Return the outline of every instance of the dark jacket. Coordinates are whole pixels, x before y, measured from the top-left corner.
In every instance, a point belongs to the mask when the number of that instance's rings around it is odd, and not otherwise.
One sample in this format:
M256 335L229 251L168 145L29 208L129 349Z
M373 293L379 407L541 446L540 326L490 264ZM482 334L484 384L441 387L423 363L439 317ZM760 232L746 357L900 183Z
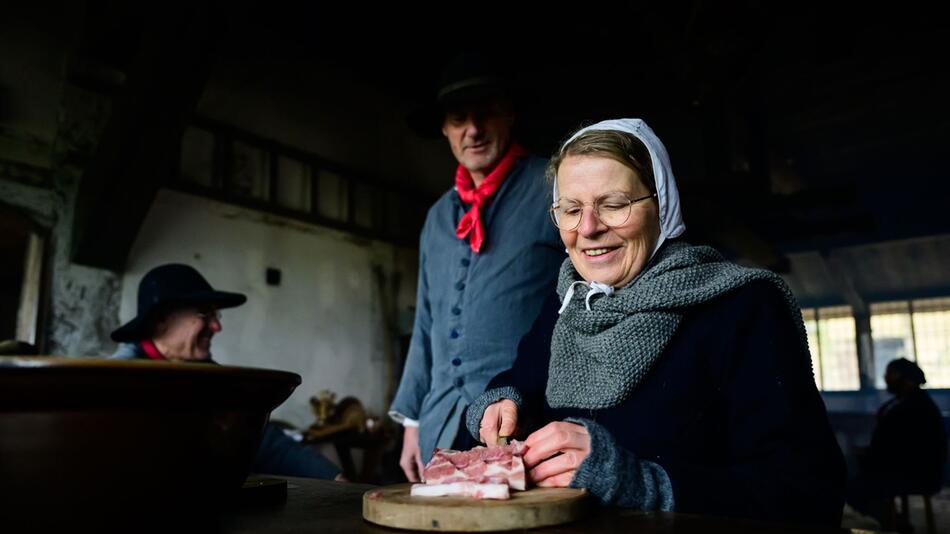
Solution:
M670 478L677 512L753 518L778 521L839 526L844 501L846 477L844 461L829 424L822 400L816 388L807 353L803 354L797 332L781 294L768 282L754 282L722 297L689 310L662 356L636 391L620 405L604 410L552 409L545 400L551 337L559 305L555 294L548 301L530 333L522 341L515 367L493 379L488 388L514 386L524 396L520 424L527 433L551 421L574 417L592 419L610 432L619 446L641 459L660 464Z
M880 407L867 458L861 467L884 480L890 481L894 495L912 493L933 494L939 491L942 485L944 467L947 455L947 440L944 430L942 417L939 410L926 391L918 389L904 397L892 399Z

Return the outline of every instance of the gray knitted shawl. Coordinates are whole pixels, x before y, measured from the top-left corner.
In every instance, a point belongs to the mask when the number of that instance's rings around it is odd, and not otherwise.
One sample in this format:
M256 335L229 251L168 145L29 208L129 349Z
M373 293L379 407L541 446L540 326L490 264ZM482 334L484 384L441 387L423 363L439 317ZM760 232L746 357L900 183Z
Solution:
M792 293L780 276L770 271L743 267L727 261L713 248L668 241L656 254L645 270L632 283L609 296L598 296L591 300L591 311L586 310L583 296L575 296L558 319L553 332L546 397L552 408L569 407L587 409L602 409L618 405L629 397L652 368L677 330L684 314L690 307L705 303L753 281L766 280L774 283L784 296L792 319L798 328L804 354L808 354L807 340L800 310ZM570 284L581 279L568 258L560 269L557 290L562 301Z

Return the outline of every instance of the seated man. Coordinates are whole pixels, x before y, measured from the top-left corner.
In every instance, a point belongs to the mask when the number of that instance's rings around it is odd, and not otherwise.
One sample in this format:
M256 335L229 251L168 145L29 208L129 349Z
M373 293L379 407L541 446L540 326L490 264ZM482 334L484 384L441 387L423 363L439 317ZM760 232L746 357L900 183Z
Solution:
M121 343L111 359L145 359L212 363L211 345L213 336L222 330L220 309L239 306L246 301L246 295L214 290L198 271L188 265L168 264L154 268L143 277L138 289L137 316L110 334L113 340ZM253 472L326 479L342 480L339 468L312 448L296 442L284 434L277 425L268 422L261 444L251 468Z
M940 411L926 391L920 388L926 381L924 373L916 363L900 357L889 362L884 376L888 392L896 396L882 405L877 414L877 419L870 446L858 454L859 472L849 487L848 501L856 510L876 518L886 527L895 527L888 524L888 500L898 495L917 494L933 495L942 487L944 467L947 455L947 440Z

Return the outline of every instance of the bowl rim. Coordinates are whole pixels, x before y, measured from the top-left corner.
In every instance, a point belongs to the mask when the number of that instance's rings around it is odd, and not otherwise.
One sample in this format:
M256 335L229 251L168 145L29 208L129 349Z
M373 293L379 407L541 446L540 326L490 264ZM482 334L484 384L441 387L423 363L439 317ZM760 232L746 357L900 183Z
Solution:
M299 386L303 380L299 374L288 371L265 368L221 364L214 362L173 362L167 361L110 359L103 357L28 356L15 356L0 356L0 374L6 370L16 370L37 369L55 371L72 369L83 370L100 369L125 373L144 373L152 374L159 372L180 375L209 375L213 376L232 375L239 377L291 382Z

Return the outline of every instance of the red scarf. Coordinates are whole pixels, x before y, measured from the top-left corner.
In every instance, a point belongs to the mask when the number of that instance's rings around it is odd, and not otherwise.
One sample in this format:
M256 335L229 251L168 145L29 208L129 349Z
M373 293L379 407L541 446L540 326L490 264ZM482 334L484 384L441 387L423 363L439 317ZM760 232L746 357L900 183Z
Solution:
M155 360L167 360L164 356L159 350L152 340L148 339L142 339L139 344L142 348L148 357L149 358Z
M479 253L484 243L485 233L481 217L481 213L498 189L518 160L528 154L518 143L512 143L505 155L492 171L486 176L480 185L476 187L469 171L460 164L457 169L455 179L455 188L461 200L472 206L460 220L456 230L456 235L461 239L468 237L471 248L475 253Z

